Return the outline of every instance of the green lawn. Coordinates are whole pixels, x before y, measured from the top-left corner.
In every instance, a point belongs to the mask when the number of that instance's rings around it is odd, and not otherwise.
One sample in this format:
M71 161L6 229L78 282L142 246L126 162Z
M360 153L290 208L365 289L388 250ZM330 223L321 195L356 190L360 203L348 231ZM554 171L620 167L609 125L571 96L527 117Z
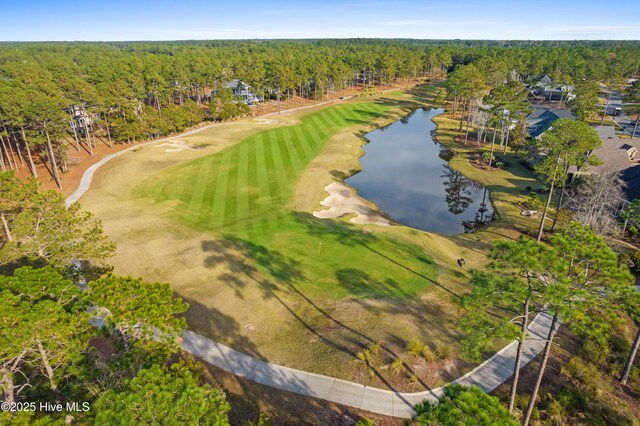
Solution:
M141 182L133 192L135 197L147 200L146 207L193 229L213 233L224 238L226 246L249 254L262 274L275 281L271 285L303 289L308 295L338 298L409 298L424 290L436 278L436 268L419 247L389 235L369 233L344 221L319 220L307 213L295 212L289 208L296 182L304 168L320 153L330 137L346 127L365 124L383 115L392 106L377 102L366 102L331 107L303 116L299 125L266 130L251 136L241 142L218 153L191 161L162 171ZM253 266L242 265L242 272L251 275Z

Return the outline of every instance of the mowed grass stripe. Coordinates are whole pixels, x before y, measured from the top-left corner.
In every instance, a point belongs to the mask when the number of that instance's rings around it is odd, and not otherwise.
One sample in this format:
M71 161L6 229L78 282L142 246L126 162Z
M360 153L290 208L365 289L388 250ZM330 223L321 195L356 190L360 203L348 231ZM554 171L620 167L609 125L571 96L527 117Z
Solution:
M336 109L336 113L340 118L342 123L347 123L351 122L355 120L355 117L350 109L342 108L338 109Z
M210 207L204 203L205 196L208 186L207 184L213 171L211 164L204 163L204 164L200 166L197 172L197 176L194 182L192 182L193 188L187 206L189 210L201 211L206 210Z
M297 144L303 149L304 153L304 159L307 163L313 156L313 151L310 145L310 140L309 142L310 134L303 130L307 128L303 126L296 126L293 128L295 135Z
M233 166L229 169L228 182L226 191L227 193L224 214L224 222L225 226L231 226L237 223L240 218L238 217L237 202L238 195L237 190L237 184L239 168L240 149L232 150L230 161ZM247 212L241 212L246 214Z
M290 154L291 154L288 146L288 142L286 138L286 134L285 129L278 129L279 131L277 135L277 143L279 151L280 151L283 164L281 171L285 178L281 178L281 182L285 183L289 180L289 176L294 172L293 164L293 159Z
M260 191L259 188L256 170L258 161L257 156L257 145L255 143L249 146L252 148L247 150L247 166L246 175L248 187L247 195L248 203L248 208L255 212L257 205L257 198ZM246 147L249 147L248 143Z
M291 142L292 147L295 151L295 159L296 159L295 163L299 165L307 165L307 156L302 144L297 135L296 131L292 128L288 128L287 131L288 136Z
M337 108L329 110L328 109L326 117L330 124L332 130L341 127L346 124L346 120L343 120L341 116L340 116L338 112L341 108Z
M164 171L140 184L138 193L158 201L178 200L183 202L160 212L180 219L199 229L218 230L222 227L234 227L239 224L238 233L245 226L253 232L265 232L287 222L281 218L288 214L284 206L291 196L294 184L300 172L322 149L331 135L336 133L339 128L371 120L371 114L379 115L389 107L377 104L354 104L334 107L312 113L302 117L300 124L287 128L270 129L260 132L221 152L186 163L175 168Z
M283 128L283 136L284 144L288 152L288 156L291 161L291 169L290 173L295 173L305 164L301 158L297 150L296 146L296 142L293 137L291 129L287 128Z
M273 132L268 135L268 149L270 148L273 160L273 168L270 173L278 188L275 193L274 201L277 203L283 202L282 197L286 195L287 188L286 185L286 177L285 164L283 158L283 153L280 144L280 132L277 133Z
M239 153L238 170L238 176L236 184L236 212L248 212L250 215L254 213L250 207L249 197L252 191L252 187L249 181L248 169L249 167L249 150L250 146L246 144L242 144L237 151ZM252 145L251 150L255 149ZM250 155L253 159L254 155Z
M226 208L228 177L231 166L231 158L233 151L227 150L222 153L221 161L219 167L219 172L215 184L215 192L212 209L208 218L204 218L210 227L218 228L224 225L224 213Z

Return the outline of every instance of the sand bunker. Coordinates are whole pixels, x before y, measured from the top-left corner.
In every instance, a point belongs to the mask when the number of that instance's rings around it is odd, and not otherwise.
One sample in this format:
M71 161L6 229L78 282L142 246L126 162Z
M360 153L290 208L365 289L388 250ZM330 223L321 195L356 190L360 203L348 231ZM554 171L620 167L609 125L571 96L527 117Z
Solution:
M171 141L156 145L159 147L169 147L164 152L179 152L186 151L194 149L192 145L186 142L178 140L169 140Z
M313 216L324 219L341 217L348 214L356 214L357 216L351 219L351 222L358 224L373 224L381 226L390 226L390 222L366 206L362 200L361 200L352 193L352 189L345 185L335 182L326 186L325 190L330 194L320 203L325 206L330 208L313 212Z
M256 119L256 122L259 124L274 124L278 123L278 120L270 119L258 118L260 119Z

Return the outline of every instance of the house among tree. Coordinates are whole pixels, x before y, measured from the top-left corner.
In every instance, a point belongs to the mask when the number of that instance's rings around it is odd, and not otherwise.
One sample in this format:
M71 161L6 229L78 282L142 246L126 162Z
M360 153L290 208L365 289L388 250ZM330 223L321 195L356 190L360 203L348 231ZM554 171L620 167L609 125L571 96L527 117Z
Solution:
M71 118L70 123L70 127L73 132L84 132L86 128L90 127L94 120L88 112L87 114L86 105L73 105L66 109L69 114Z
M536 97L541 97L548 101L569 101L575 98L574 91L574 87L570 85L558 85L554 84L550 77L545 74L533 87L531 94Z
M558 108L551 108L540 105L533 105L533 110L527 118L527 126L529 134L532 138L539 138L552 124L552 123L561 118L568 118L574 120L577 118L568 109Z
M602 164L596 165L591 165L583 169L578 169L573 165L569 170L569 175L572 180L576 175L595 174L619 173L620 177L627 186L624 190L626 196L629 201L640 197L640 138L624 139L617 138L614 127L610 126L598 126L595 128L598 133L602 142L602 146L594 150L590 155L596 155Z
M238 79L235 79L223 85L223 89L231 89L235 97L240 97L244 100L245 104L253 104L260 101L265 99L262 97L258 97L256 93L252 90L251 86L245 83Z

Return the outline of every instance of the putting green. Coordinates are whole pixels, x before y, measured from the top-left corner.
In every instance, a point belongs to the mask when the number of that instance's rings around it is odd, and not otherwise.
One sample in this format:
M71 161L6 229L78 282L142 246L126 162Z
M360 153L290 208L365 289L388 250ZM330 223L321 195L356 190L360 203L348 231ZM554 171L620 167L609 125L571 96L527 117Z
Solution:
M344 221L320 220L309 214L291 211L288 206L301 171L320 153L330 137L346 127L364 124L383 115L391 107L382 103L367 102L335 106L303 116L300 124L260 132L223 151L164 170L141 182L133 192L134 197L144 200L148 209L194 229L213 233L224 238L229 244L250 254L260 271L280 283L301 286L311 294L333 297L371 297L408 298L424 290L436 276L436 268L419 247L392 237L369 233Z

